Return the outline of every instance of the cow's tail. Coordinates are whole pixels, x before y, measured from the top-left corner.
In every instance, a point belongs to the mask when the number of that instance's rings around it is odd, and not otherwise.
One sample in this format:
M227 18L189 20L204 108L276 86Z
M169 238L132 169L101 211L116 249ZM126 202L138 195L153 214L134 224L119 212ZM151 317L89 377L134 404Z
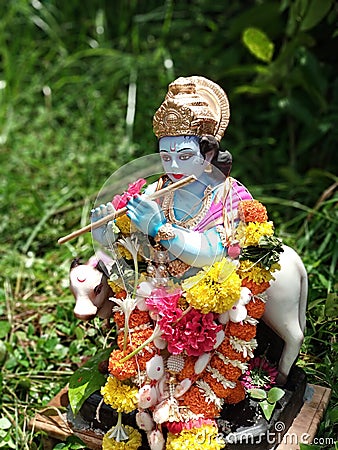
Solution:
M299 308L298 312L299 316L299 322L301 330L304 332L306 324L306 311L307 307L308 287L308 279L306 270L304 265L300 257L298 257L298 262L297 264L300 276L300 289Z

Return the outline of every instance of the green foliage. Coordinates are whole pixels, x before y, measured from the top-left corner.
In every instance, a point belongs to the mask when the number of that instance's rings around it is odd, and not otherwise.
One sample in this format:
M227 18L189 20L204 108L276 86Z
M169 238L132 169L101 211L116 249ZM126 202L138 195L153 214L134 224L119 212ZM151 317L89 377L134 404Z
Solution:
M82 443L81 439L75 436L70 436L72 437L68 437L64 443L60 443L55 446L54 445L54 450L60 450L58 449L69 450L74 450L85 449L87 448L83 442Z
M300 252L307 268L310 282L307 329L299 364L305 368L310 381L333 388L331 405L320 426L319 437L333 436L336 419L333 406L337 400L336 284L335 275L337 260L337 178L334 173L338 135L337 10L334 0L251 0L247 2L214 0L182 1L113 2L88 0L65 2L48 1L0 0L0 203L1 207L0 288L0 332L1 346L0 401L2 407L0 431L2 448L42 448L39 435L27 429L35 410L43 406L65 385L72 373L110 339L101 329L99 321L82 325L72 316L73 300L68 289L69 261L80 254L85 260L93 253L90 236L84 236L60 248L55 241L62 235L87 223L90 209L101 186L114 170L133 158L153 153L156 149L151 123L153 114L163 99L168 83L178 76L197 74L208 77L222 85L229 95L232 117L222 145L232 152L234 159L233 176L238 177L266 206L281 238ZM77 448L78 443L68 441L57 448Z
M259 401L259 405L263 413L264 417L269 421L271 417L278 401L285 395L285 391L277 387L273 387L267 391L262 389L250 389L248 390L250 397L254 399Z
M271 62L273 56L274 46L273 42L269 39L267 35L260 30L255 28L247 28L243 33L243 42L249 50L256 58L268 63Z
M69 381L69 388L68 392L70 404L74 416L76 416L80 410L85 400L93 393L98 390L104 385L106 378L99 370L99 363L108 358L112 350L110 347L98 352L95 356L91 358L76 371L74 372Z

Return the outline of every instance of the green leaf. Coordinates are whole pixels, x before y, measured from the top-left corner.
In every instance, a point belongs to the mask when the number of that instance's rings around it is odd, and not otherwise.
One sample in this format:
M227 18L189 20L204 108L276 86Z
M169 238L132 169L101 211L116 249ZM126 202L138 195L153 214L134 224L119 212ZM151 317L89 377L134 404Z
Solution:
M248 391L251 397L255 399L266 399L267 397L266 391L262 389L249 389Z
M268 63L271 62L274 50L274 45L273 43L264 32L256 28L247 28L244 32L242 37L244 45L248 48L251 53L258 59Z
M316 445L312 445L304 444L300 443L300 450L322 450L322 447Z
M259 403L259 404L266 419L268 420L270 419L275 408L275 403L272 404L267 401L268 400L263 400L263 401Z
M98 371L98 363L108 358L112 350L108 348L99 352L89 360L72 375L69 382L69 387L68 394L71 408L74 415L77 415L85 400L94 392L104 385L106 378L103 374Z
M274 387L269 390L267 397L268 402L272 403L276 403L278 401L285 395L285 391L284 390L277 387Z
M1 418L0 419L0 428L1 430L5 430L10 428L12 424L11 423L7 418L3 417Z
M11 324L7 321L0 320L0 339L6 337L9 332L11 328Z
M7 353L7 348L5 344L1 339L0 341L0 367L4 364L6 359Z
M325 303L325 314L327 317L334 318L338 316L338 312L337 295L334 293L329 293L327 297Z
M331 8L333 1L331 0L312 0L308 8L304 18L302 21L300 29L303 31L308 30L316 26L327 14Z

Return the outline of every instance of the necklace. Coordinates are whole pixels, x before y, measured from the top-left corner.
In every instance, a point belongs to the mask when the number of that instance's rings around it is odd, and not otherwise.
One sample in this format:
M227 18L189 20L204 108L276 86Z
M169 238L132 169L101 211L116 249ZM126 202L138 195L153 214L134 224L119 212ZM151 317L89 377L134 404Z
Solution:
M179 225L187 229L193 229L204 217L210 208L212 201L212 195L213 189L211 186L207 186L204 193L202 200L202 204L200 209L192 218L178 220L175 216L174 211L174 192L170 192L169 194L165 196L163 200L162 207L164 214L166 218L169 222L174 224ZM192 210L195 205L193 205Z

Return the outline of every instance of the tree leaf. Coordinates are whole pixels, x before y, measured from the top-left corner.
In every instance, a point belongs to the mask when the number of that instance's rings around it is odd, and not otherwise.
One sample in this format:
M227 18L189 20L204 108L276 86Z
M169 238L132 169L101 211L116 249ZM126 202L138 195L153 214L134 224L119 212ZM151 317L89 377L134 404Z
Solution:
M94 392L104 385L106 378L98 369L98 363L108 358L112 350L109 347L104 350L99 352L89 360L72 375L69 382L69 387L68 394L71 408L74 415L77 415L85 400Z
M285 392L284 390L277 387L274 387L270 389L267 396L267 399L269 403L275 403L281 399L285 394Z
M312 0L308 8L304 18L302 21L300 29L303 31L308 30L316 26L327 14L331 8L333 1L331 0Z
M273 43L264 32L256 28L247 28L243 33L242 39L244 44L249 50L256 58L268 63L271 62L274 50L274 45Z
M272 404L267 401L268 400L264 400L259 403L259 404L266 419L269 421L275 408L275 403Z
M266 399L267 397L266 391L262 389L249 389L248 391L251 397L255 399Z

